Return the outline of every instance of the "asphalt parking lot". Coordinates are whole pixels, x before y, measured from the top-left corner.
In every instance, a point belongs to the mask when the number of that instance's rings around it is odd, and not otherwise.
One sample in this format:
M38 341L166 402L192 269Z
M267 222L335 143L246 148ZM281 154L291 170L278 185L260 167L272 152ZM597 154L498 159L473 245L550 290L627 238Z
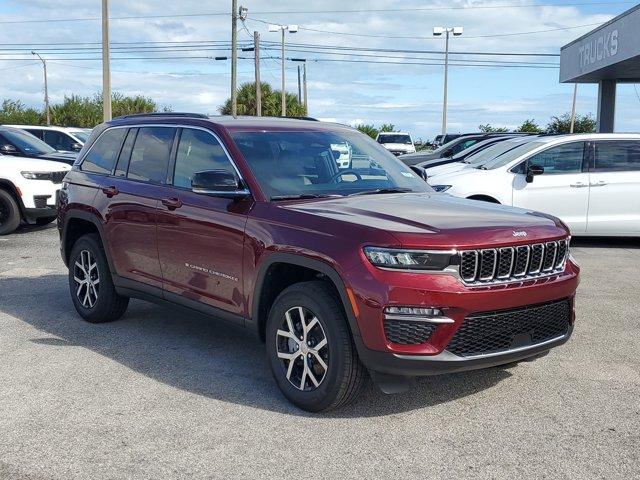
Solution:
M135 300L122 320L111 324L93 325L81 322L68 297L65 268L59 256L56 226L23 229L0 239L0 479L205 478L553 478L636 478L640 469L640 283L640 240L575 240L573 252L584 270L577 300L578 319L572 340L543 359L519 365L420 380L409 393L387 397L370 386L357 403L327 415L312 415L296 409L280 395L264 360L264 346L207 320Z

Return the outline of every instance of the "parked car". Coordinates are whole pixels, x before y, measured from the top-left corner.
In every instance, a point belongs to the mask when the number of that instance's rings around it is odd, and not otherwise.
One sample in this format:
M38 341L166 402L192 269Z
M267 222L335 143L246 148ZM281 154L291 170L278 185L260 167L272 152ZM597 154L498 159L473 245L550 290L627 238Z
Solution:
M417 165L418 167L423 168L427 176L431 179L443 174L451 173L469 168L474 168L488 162L514 148L525 143L536 140L537 136L519 136L517 137L499 137L497 139L489 139L479 143L468 149L461 152L452 158L453 162L434 160L428 161Z
M515 133L480 133L471 135L462 135L431 152L421 152L405 155L399 157L405 164L411 166L431 160L443 158L450 158L468 148L473 146L478 143L490 138L503 137L505 136L510 137L529 134Z
M6 125L8 126L21 129L33 135L46 143L57 151L68 152L79 152L88 138L90 133L85 129L68 127L50 126L14 125Z
M489 367L538 356L567 341L573 331L575 294L579 270L569 255L569 231L563 223L550 215L440 195L366 135L343 125L279 118L214 117L176 113L122 117L98 126L61 190L59 221L62 256L67 267L70 296L79 316L92 323L116 320L125 313L130 296L183 306L236 326L265 340L267 359L276 382L286 398L304 410L319 411L342 406L356 396L368 370L376 383L388 393L408 388L410 377ZM331 145L348 143L354 155L350 169L338 169Z
M581 134L549 137L541 137L517 147L486 163L481 166L435 177L428 180L437 191L446 192L456 196L516 206L548 213L560 217L570 228L573 235L640 236L640 134Z
M392 153L397 156L416 152L415 146L411 137L408 133L400 132L380 132L375 140Z
M77 154L61 152L54 149L44 142L33 135L21 129L5 126L0 126L0 155L20 156L61 162L71 165L74 163Z
M432 143L436 148L441 146L451 141L460 137L461 136L465 135L466 134L458 133L447 133L449 134L441 135L436 135Z
M54 221L57 215L56 202L63 179L71 167L63 163L44 160L2 155L0 159L0 235L6 235L16 230L22 221L33 224L44 225Z

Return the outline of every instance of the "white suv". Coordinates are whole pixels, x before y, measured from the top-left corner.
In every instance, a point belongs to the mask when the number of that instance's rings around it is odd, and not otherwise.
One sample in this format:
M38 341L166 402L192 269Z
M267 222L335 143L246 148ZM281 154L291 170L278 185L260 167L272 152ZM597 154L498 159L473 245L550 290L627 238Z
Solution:
M392 153L397 156L416 152L415 146L411 137L408 133L400 132L380 132L375 140Z
M16 125L6 125L8 126L21 129L30 133L46 143L56 150L66 152L79 152L90 135L90 129L86 129L70 127L48 126Z
M5 235L14 231L19 225L22 220L31 223L42 225L49 223L56 219L57 213L57 197L66 173L72 168L68 165L60 162L10 156L0 156L0 235Z
M570 228L573 235L614 236L640 236L640 134L581 134L541 137L516 147L478 167L435 176L427 180L436 191L446 192L456 196L499 203L544 212L560 217Z

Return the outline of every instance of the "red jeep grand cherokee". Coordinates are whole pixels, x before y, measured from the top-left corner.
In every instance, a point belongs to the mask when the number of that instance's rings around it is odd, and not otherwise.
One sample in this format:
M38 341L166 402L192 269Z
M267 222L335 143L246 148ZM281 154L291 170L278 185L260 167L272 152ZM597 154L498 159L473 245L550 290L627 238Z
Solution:
M559 220L544 214L458 198L434 192L422 179L370 138L346 126L303 120L267 118L211 118L195 114L154 114L118 118L96 128L66 178L60 198L59 223L62 256L69 269L70 293L77 312L88 322L105 322L121 318L131 297L179 305L240 327L266 341L267 358L277 384L288 399L301 408L315 412L338 407L353 399L366 377L365 368L384 392L401 391L412 377L489 367L539 356L568 340L574 324L574 297L580 270L569 257L569 231ZM345 143L351 153L347 164L342 157Z

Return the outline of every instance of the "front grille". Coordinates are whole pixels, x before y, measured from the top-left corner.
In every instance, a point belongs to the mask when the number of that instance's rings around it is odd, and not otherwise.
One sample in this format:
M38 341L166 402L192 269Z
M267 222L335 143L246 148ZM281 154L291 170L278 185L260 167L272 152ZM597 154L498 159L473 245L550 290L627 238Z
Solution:
M460 276L465 284L475 284L505 282L555 274L563 270L568 252L568 240L563 240L512 247L490 249L460 251Z
M437 325L418 321L392 320L386 319L384 323L385 334L389 342L396 344L407 345L416 345L424 343L428 340L437 327Z
M46 208L50 208L47 204L48 199L52 197L50 196L33 196L35 208L43 209Z
M52 172L51 175L51 179L53 183L58 184L62 183L65 176L66 176L67 172L66 171L62 171L60 172Z
M446 349L456 355L464 357L489 354L506 351L521 347L531 346L568 334L571 317L571 304L569 299L546 304L510 310L482 313L470 316L465 319Z

